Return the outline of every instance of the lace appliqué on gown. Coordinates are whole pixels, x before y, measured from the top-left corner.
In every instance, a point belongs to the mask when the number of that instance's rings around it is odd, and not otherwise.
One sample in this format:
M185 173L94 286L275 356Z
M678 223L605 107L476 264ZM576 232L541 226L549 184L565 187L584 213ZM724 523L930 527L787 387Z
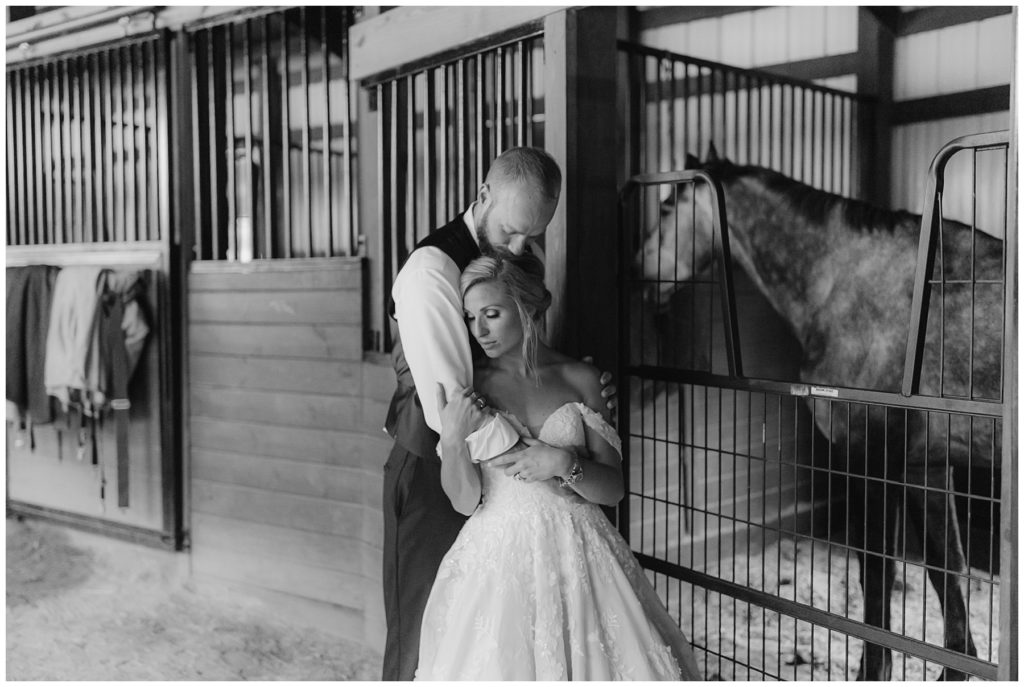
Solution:
M663 680L700 679L689 643L660 601L626 543L597 506L552 481L525 484L506 476L501 469L482 463L483 499L441 564L424 615L417 680ZM537 438L552 445L586 447L585 425L592 428L620 452L619 437L600 415L581 403L570 403L559 408L547 418Z

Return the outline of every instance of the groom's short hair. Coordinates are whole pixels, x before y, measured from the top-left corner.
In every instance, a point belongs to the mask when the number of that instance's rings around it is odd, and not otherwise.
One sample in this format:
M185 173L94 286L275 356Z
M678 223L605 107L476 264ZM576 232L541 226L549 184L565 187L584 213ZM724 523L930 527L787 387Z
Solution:
M527 183L535 187L547 200L557 200L560 194L562 179L562 175L557 163L551 155L542 149L533 147L514 147L504 151L492 164L487 175L487 182L496 184L505 183Z

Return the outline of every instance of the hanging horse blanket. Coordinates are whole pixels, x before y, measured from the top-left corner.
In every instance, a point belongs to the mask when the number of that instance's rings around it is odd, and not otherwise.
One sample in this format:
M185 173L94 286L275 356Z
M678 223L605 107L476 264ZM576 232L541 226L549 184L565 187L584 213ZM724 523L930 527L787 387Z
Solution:
M141 271L117 272L97 267L68 267L61 271L55 283L48 338L46 343L45 384L47 393L57 398L65 409L73 405L95 420L107 409L113 410L117 436L118 502L121 507L128 506L128 424L130 403L127 397L128 381L137 364L150 329L138 300L145 281Z
M6 398L17 406L19 414L27 419L29 423L47 423L53 420L52 406L44 384L44 354L51 310L51 300L58 268L45 265L7 267L6 276L7 333L6 338Z

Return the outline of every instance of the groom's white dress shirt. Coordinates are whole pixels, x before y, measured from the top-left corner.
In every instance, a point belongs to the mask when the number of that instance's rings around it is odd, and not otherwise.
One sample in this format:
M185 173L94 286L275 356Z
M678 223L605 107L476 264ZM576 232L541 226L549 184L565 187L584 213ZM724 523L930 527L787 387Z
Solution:
M442 429L436 395L437 383L443 385L448 400L454 396L456 387L471 387L473 364L460 289L460 271L454 261L438 247L428 246L414 250L397 276L392 289L396 318L405 358L411 372L427 425L440 435ZM473 461L486 460L497 456L513 447L519 439L519 435L502 415L496 415L466 439ZM464 214L463 218L474 240L479 244L473 214L474 203Z

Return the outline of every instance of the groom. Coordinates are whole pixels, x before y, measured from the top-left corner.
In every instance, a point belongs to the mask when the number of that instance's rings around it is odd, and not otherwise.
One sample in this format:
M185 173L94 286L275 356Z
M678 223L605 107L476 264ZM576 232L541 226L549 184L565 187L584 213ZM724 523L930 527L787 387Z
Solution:
M387 637L383 665L383 680L412 680L417 664L422 614L439 565L461 529L466 517L455 511L441 485L442 463L437 453L440 425L436 391L439 382L450 399L456 386L471 387L473 350L464 319L459 283L461 271L482 252L500 248L521 255L531 241L543 235L559 201L562 176L556 161L542 149L520 147L507 150L493 162L473 204L460 216L433 232L418 244L396 277L392 292L397 333L392 354L397 380L385 427L395 443L384 469L384 530L383 575ZM482 400L477 417L479 429L467 439L476 460L497 456L515 445L520 437L500 415L485 414Z

